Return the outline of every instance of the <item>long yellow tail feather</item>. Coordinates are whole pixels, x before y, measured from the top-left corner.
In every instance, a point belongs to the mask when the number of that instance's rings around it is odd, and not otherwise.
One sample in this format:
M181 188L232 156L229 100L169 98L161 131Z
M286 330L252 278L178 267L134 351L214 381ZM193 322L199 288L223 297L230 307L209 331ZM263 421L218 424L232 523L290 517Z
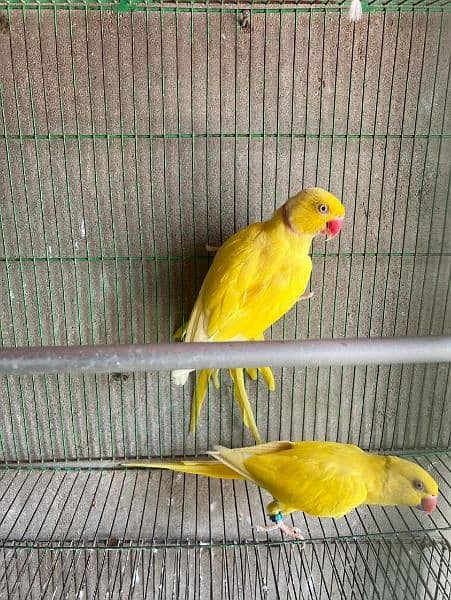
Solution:
M258 370L262 375L266 383L268 388L271 392L275 390L275 383L274 376L270 367L260 367Z
M257 427L250 403L245 389L243 368L238 368L234 369L228 369L234 383L234 393L243 415L243 421L245 425L251 432L257 444L261 443L261 438L259 433Z
M199 417L207 392L210 378L213 374L214 370L212 369L200 370L196 375L196 381L191 406L190 425L189 430L192 434L196 429Z
M243 479L243 477L225 464L212 460L205 459L197 461L192 460L184 461L168 461L146 460L129 461L121 464L121 466L129 468L164 469L204 476L212 478L227 479Z

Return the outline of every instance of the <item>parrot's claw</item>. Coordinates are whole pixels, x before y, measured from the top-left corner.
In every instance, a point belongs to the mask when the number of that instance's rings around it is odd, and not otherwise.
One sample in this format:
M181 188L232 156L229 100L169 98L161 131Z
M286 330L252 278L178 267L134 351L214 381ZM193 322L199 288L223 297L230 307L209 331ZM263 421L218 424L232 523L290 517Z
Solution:
M285 524L283 520L277 516L277 520L273 520L273 524L266 526L256 526L257 531L265 532L269 532L274 531L278 529L282 532L289 536L300 540L304 540L303 536L300 529L296 527L291 527Z
M205 247L206 251L210 253L215 253L219 250L219 246L215 246L208 244L206 244Z
M284 532L285 534L300 540L304 540L304 538L302 534L300 529L296 527L291 527L287 525L283 522L279 525L279 527L283 533Z
M312 290L311 292L304 294L300 296L299 300L307 300L311 299L314 295L314 293Z

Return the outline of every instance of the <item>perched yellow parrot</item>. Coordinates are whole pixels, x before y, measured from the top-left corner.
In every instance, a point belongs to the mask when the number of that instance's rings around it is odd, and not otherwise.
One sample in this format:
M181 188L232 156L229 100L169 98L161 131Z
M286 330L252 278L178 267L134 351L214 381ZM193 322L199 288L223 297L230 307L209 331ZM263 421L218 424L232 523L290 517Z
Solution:
M312 263L309 253L313 238L320 233L331 239L339 233L345 213L345 208L335 196L320 188L310 188L301 191L280 207L268 221L255 223L237 232L220 247L206 276L188 322L173 336L188 342L255 341L264 340L264 332L290 309L303 295L311 275ZM261 441L245 388L242 368L229 369L234 385L234 391L242 412L244 424L249 428L257 443ZM191 408L190 432L195 430L210 378L218 387L217 370L209 369L199 372ZM172 372L173 383L184 386L191 370L183 369ZM274 376L268 367L259 368L270 390L274 390ZM246 369L252 379L257 377L257 369Z
M295 511L301 511L316 517L341 517L362 504L393 506L404 505L418 508L429 513L435 509L437 502L438 486L430 474L417 464L395 456L370 454L351 444L315 441L276 441L255 446L236 449L229 449L219 446L210 455L217 460L158 461L147 460L122 463L127 467L159 468L223 479L245 479L267 490L275 499L266 507L273 525L258 528L262 531L278 529L301 540L300 530L284 525L283 517Z

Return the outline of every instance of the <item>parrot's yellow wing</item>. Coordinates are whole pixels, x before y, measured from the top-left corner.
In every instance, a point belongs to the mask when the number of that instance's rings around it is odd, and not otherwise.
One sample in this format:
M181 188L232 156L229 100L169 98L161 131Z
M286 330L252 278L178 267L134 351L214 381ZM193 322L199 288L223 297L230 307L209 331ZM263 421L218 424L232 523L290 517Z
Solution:
M340 517L365 501L367 494L367 488L362 475L361 461L365 459L364 454L355 446L339 444L323 444L304 442L299 444L288 442L275 442L254 447L235 450L221 448L213 455L219 460L253 482L267 490L277 502L276 512L281 511L285 515L298 509L313 516L332 517Z
M187 340L191 339L196 330L201 326L202 332L208 339L217 341L239 339L245 340L256 339L293 306L305 290L311 274L312 265L310 257L292 242L288 243L282 231L274 230L267 231L263 223L257 223L246 228L233 236L220 248L206 277L196 304L192 330L188 327Z

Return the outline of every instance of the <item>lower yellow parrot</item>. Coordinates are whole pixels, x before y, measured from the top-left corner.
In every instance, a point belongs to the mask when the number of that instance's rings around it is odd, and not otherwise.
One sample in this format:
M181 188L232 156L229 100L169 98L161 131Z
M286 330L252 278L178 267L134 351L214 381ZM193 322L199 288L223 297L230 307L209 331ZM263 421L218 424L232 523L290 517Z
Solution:
M341 517L362 504L393 506L412 506L429 513L435 509L437 503L438 485L427 471L413 462L394 456L370 454L351 444L315 441L275 441L251 447L229 449L219 446L209 453L214 459L175 461L159 461L147 460L122 463L126 467L159 468L223 479L245 479L267 490L275 499L266 507L273 525L258 528L262 531L280 530L291 536L302 539L299 529L290 527L283 522L283 517L295 511L301 511L316 517Z
M264 339L264 331L285 314L303 296L311 275L312 263L309 253L313 238L320 233L331 239L340 232L346 209L334 195L320 188L309 188L299 192L278 209L268 221L255 223L237 232L220 247L206 276L187 324L178 330L173 336L188 342L259 341ZM244 424L249 428L258 444L261 440L244 385L244 372L242 368L233 368L229 370L234 383L234 392L243 414ZM199 372L191 408L190 432L195 430L210 378L218 387L217 370L209 369ZM272 371L267 367L247 370L248 375L255 380L259 369L270 390L275 388ZM173 383L184 386L191 370L181 369L172 372Z

